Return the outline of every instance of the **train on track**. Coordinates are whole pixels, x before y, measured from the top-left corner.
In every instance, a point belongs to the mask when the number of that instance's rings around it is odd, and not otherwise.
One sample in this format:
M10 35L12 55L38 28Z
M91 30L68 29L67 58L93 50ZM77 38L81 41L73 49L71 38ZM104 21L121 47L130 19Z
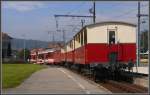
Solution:
M30 62L37 64L53 64L54 62L54 49L33 49L31 52L30 56L31 56Z
M106 76L115 74L124 69L128 67L133 67L136 62L136 25L129 23L125 22L113 21L109 21L107 22L102 22L94 24L84 26L77 34L73 36L73 38L69 41L62 47L58 50L54 50L50 52L48 51L40 54L39 52L31 55L31 60L36 59L37 63L42 64L46 63L46 61L43 60L46 60L52 59L54 60L48 61L47 61L47 64L59 64L64 65L70 68L75 66L78 71L91 70L92 73L96 76L101 76L102 74ZM38 62L39 59L40 61L40 57L42 61ZM49 52L50 55L47 55L48 53Z

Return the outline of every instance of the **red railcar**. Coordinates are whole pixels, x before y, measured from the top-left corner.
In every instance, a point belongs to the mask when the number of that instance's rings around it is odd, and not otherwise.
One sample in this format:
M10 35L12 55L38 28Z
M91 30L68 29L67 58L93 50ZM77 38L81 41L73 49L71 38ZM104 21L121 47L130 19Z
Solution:
M31 51L31 57L30 62L34 62L36 64L53 64L54 62L54 52L53 54L54 50L52 49L35 49Z
M36 63L37 59L37 54L36 50L32 50L30 56L30 62L32 63Z
M54 53L54 64L59 64L61 61L61 50L55 50Z
M66 52L66 62L71 63L85 65L104 65L111 66L111 65L116 63L120 65L128 65L128 64L131 60L133 64L134 63L136 62L136 25L124 22L111 21L109 22L103 22L95 24L89 25L88 25L83 28L74 36L72 40L71 40L65 45L66 49L65 54Z
M44 61L45 64L53 64L54 62L54 50L52 49L46 49L44 52L45 56Z

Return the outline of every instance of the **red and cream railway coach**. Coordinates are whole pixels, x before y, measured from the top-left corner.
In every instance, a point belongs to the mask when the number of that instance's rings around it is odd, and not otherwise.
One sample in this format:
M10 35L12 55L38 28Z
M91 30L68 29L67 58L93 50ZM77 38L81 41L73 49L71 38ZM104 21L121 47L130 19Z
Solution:
M76 64L87 65L87 64L92 65L100 65L111 66L115 64L124 65L128 65L128 63L132 61L134 64L136 61L136 25L124 22L111 21L109 22L103 22L95 24L85 26L85 27L81 29L67 45L67 61L71 61Z
M45 63L46 53L45 54L44 50L40 50L39 52L38 50L37 58L37 62L35 63L40 64L44 64Z
M61 62L61 50L59 48L57 51L56 49L53 53L54 57L54 64L57 64Z
M34 49L32 51L31 49L30 58L30 62L32 63L36 63L37 59L37 51L38 50Z
M61 54L60 58L62 63L65 63L66 61L66 51L65 47L64 47L60 49Z
M54 62L54 50L52 49L47 49L43 51L44 55L44 63L47 64L53 64Z
M32 62L36 64L53 64L54 62L54 50L52 49L35 49L33 50L32 50L30 55L31 55L30 63L31 62Z
M73 49L74 44L74 40L70 40L66 45L66 62L71 63L75 62L74 61L74 47Z

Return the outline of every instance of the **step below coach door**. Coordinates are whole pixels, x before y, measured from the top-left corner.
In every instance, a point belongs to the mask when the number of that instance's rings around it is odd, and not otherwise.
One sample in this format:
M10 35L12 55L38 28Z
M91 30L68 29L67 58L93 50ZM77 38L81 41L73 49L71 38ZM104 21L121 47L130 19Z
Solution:
M109 55L109 61L111 65L116 63L117 61L118 54L115 52L111 52Z

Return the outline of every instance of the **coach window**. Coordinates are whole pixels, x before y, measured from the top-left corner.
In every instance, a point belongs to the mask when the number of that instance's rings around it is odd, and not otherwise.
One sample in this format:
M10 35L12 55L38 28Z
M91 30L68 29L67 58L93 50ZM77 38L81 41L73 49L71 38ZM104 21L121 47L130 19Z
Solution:
M76 40L78 43L78 35L76 35Z
M83 45L83 32L81 32L81 45Z
M79 44L81 41L81 36L79 32Z
M109 44L115 44L115 31L109 31Z
M71 50L72 48L72 40L71 42Z
M71 48L71 43L69 41L69 48Z
M72 41L72 50L74 45L73 43L73 39Z
M77 36L76 35L74 39L75 39L76 42L77 40Z
M69 43L71 49L71 40Z
M87 30L84 30L84 44L88 43L87 42Z
M82 31L82 37L83 35L82 42L84 46L84 31Z
M70 46L72 50L72 41L70 41Z
M80 41L80 35L79 34L77 35L78 41L79 43Z

